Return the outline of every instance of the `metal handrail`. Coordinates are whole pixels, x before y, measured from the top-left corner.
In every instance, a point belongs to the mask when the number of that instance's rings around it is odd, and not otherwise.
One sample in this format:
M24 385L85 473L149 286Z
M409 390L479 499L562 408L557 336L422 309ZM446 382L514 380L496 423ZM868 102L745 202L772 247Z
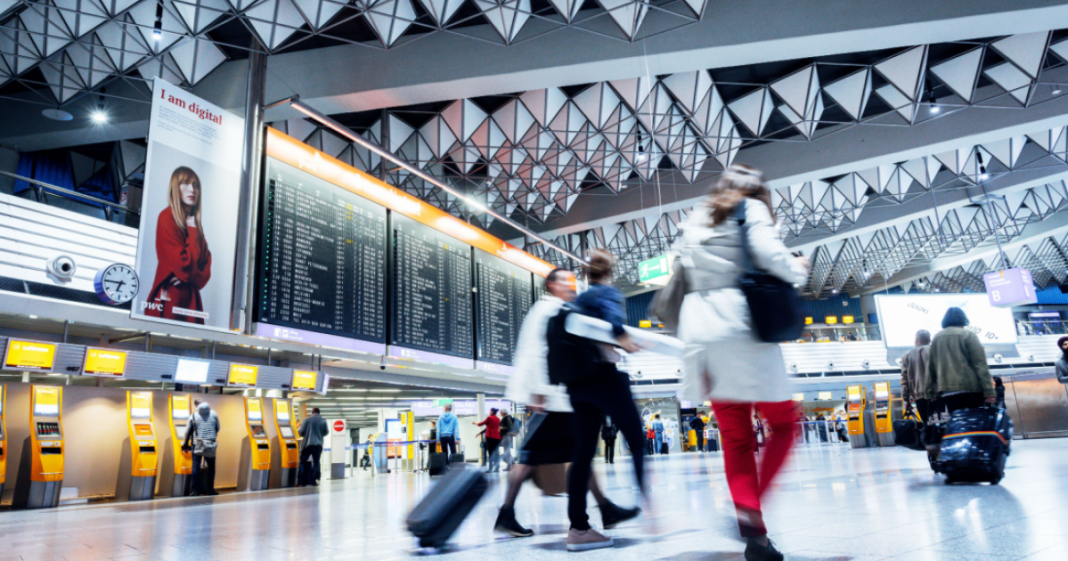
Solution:
M36 186L55 191L63 195L84 199L91 202L104 205L124 212L128 212L139 216L139 212L135 211L124 205L117 204L103 199L47 183L8 172L0 170L0 175L8 176L17 180L26 182Z

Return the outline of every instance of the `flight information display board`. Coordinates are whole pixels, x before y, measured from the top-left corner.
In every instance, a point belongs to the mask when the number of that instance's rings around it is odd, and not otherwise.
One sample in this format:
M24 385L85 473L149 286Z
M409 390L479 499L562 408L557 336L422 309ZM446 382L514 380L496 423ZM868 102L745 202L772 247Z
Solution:
M532 304L532 276L530 272L480 250L475 250L477 293L477 359L511 366L520 327Z
M392 217L392 254L393 281L391 292L391 344L467 358L473 357L474 344L471 259L471 246L406 217L394 213Z
M281 161L268 156L262 209L258 296L258 322L383 343L385 339L386 232L387 212L385 208L347 190Z

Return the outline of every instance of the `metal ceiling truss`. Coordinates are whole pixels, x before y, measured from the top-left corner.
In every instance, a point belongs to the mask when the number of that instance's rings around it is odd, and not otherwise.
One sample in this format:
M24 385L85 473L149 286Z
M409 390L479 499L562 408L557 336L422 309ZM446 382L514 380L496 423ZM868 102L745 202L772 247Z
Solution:
M1025 268L1030 271L1036 285L1041 289L1051 285L1061 285L1068 284L1068 236L1058 241L1053 237L1047 237L1025 244L1007 254L1004 265L996 256L988 259L978 259L967 265L958 266L946 271L942 271L904 284L903 288L907 291L932 292L986 292L982 277L984 273L1001 269L1005 266Z
M1004 243L1016 238L1026 224L1045 220L1068 207L1068 188L1061 182L1008 192L1003 198L992 198L985 212L978 204L952 208L938 208L937 194L963 189L976 189L979 181L1068 163L1068 129L1057 128L960 149L774 190L771 198L786 241L799 241L811 237L847 232L868 205L896 205L925 196L932 203L919 218L906 219L817 246L809 256L813 269L802 291L815 299L840 292L858 292L877 287L903 268L943 257L966 254L969 250L993 244L995 227ZM653 216L574 234L564 237L604 239L620 259L620 277L631 283L637 283L637 262L663 254L677 235L677 228L657 230L657 236L635 235L656 219L656 209ZM563 267L568 264L535 245L528 250ZM686 215L675 212L659 216L675 226Z

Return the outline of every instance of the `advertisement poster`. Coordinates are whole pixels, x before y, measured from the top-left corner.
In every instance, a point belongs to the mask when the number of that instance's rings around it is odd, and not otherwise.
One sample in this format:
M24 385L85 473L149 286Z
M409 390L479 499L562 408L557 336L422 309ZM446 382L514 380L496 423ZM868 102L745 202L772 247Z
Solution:
M969 324L966 329L973 331L984 345L999 344L1016 344L1017 336L1012 310L1008 308L996 308L990 305L986 294L922 294L918 295L876 295L875 298L881 330L887 347L912 347L915 343L915 335L918 330L927 330L933 336L942 329L941 322L948 308L960 307L969 319Z
M229 330L232 297L243 145L243 119L156 77L154 86L136 262L141 287L132 304L130 317L217 330Z

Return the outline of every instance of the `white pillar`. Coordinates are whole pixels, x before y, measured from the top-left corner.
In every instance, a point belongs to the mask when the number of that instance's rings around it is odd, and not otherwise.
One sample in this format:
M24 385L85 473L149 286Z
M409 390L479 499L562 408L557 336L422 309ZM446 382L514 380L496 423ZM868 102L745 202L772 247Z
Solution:
M484 420L487 415L485 407L485 393L477 393L477 405L478 421Z

